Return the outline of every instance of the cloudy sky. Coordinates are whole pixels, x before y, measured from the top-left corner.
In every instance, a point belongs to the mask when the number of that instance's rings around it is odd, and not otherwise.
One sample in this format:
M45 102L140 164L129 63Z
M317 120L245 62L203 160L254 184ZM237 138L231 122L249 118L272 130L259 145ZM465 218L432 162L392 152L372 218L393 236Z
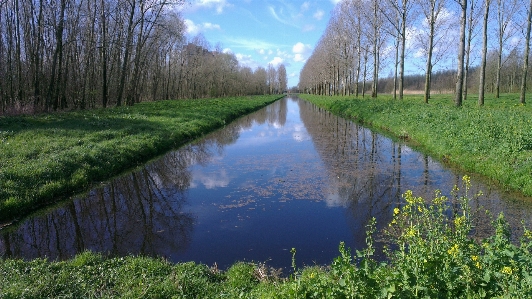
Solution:
M300 71L326 27L330 14L338 0L195 0L191 0L183 7L181 12L187 26L187 35L190 39L199 34L203 35L213 48L219 46L226 51L230 51L235 54L241 65L249 66L254 69L259 66L266 67L270 63L276 66L283 63L287 69L289 87L297 85Z

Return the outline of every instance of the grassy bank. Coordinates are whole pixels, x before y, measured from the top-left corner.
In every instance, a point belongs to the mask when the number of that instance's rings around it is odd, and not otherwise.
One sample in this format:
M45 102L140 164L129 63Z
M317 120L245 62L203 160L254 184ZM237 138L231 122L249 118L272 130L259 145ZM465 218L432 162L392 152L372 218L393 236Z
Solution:
M0 118L0 222L18 217L49 203L87 189L96 182L108 179L124 171L137 166L163 153L224 125L234 119L264 106L278 99L279 95L202 100L146 102L129 107L58 113L37 116L5 117Z
M458 166L467 171L478 173L497 181L505 187L522 192L526 195L532 196L532 108L527 105L519 105L518 95L506 94L499 99L487 98L485 107L477 107L475 95L467 99L462 108L455 108L452 101L452 95L434 95L429 104L424 104L421 96L407 96L403 101L391 100L389 95L382 96L377 99L355 99L351 97L334 97L303 95L300 96L334 113L350 119L356 120L400 138L408 138L430 155Z
M405 205L395 209L393 219L385 232L395 249L389 253L389 262L378 263L373 258L373 238L374 224L368 225L367 247L353 255L342 243L339 247L339 256L327 267L311 267L296 269L297 253L292 249L292 266L295 271L288 277L281 277L273 270L262 264L238 262L225 271L195 263L172 264L162 259L135 257L106 258L98 254L86 252L69 261L53 262L40 259L29 261L0 258L0 298L496 298L530 298L532 294L532 233L526 229L519 246L511 244L509 227L501 215L494 223L495 233L490 237L481 241L471 238L471 216L467 196L457 196L451 200L436 194L432 201L416 197L410 191L404 194ZM470 178L464 177L464 186L459 187L467 193ZM462 208L457 210L457 204Z

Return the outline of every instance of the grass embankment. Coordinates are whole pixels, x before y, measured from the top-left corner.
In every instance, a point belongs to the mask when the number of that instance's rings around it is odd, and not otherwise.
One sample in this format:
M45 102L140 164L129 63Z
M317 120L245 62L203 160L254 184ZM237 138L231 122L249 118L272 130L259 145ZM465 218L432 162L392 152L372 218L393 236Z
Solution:
M375 224L368 225L367 248L353 255L340 243L340 254L329 267L309 267L297 270L288 278L281 278L263 264L236 263L225 272L199 264L185 263L175 265L161 259L138 257L106 258L98 254L85 252L70 261L54 262L39 259L28 262L10 259L0 259L0 298L495 298L532 298L532 232L526 230L519 246L511 244L508 226L503 217L499 217L495 223L495 235L478 243L470 237L471 215L467 196L450 199L437 194L430 203L408 192L404 194L405 204L393 211L393 218L386 233L396 249L389 253L389 262L378 263L373 259L372 232ZM295 270L297 256L293 249L292 265ZM463 190L467 193L469 178L465 177ZM460 203L461 210L456 211L456 202Z
M234 119L275 101L279 96L269 96L243 97L219 99L147 102L128 107L57 113L36 116L0 117L0 222L21 216L49 203L87 189L92 183L108 179L124 171L137 166L163 153L224 125Z
M483 107L477 107L476 96L472 95L465 101L462 108L455 108L452 99L452 95L434 95L428 104L424 104L421 96L408 96L402 101L390 99L389 95L382 96L377 99L354 99L354 97L335 97L303 95L301 97L348 119L353 119L378 129L386 131L397 137L407 138L421 147L423 151L444 161L449 162L467 171L478 173L497 181L503 186L532 196L532 108L527 105L519 105L519 96L511 94L504 95L499 99L487 98Z

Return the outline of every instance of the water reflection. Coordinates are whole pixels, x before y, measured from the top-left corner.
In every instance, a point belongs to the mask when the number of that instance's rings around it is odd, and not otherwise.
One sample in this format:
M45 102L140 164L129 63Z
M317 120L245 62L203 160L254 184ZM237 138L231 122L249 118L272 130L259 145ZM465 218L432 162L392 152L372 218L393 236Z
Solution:
M443 194L452 198L451 191L454 186L462 187L462 177L465 173L449 170L428 156L414 151L403 143L394 141L352 122L336 116L308 102L301 101L299 104L302 121L312 137L317 151L323 161L329 175L327 200L329 204L345 206L354 216L352 225L360 229L354 230L354 239L361 239L365 237L364 227L373 216L378 220L378 227L381 228L391 221L393 209L402 203L402 194L408 190L412 190L416 196L421 196L426 199L433 199L435 190L441 190ZM481 238L491 232L491 223L493 216L503 211L516 235L520 235L522 228L521 220L528 224L532 219L532 203L530 199L516 194L502 192L487 184L487 180L474 176L468 194L472 201L473 208L476 212L475 217L476 234ZM458 196L466 195L463 187ZM474 196L482 191L483 196Z
M87 249L113 255L138 254L165 257L175 262L192 260L198 262L227 266L237 260L269 261L271 266L288 267L291 261L290 248L298 248L298 261L306 264L329 263L337 254L338 243L343 240L351 247L359 249L365 246L365 226L371 217L377 218L379 227L390 222L393 208L401 204L401 194L410 188L417 195L430 198L436 188L446 193L459 183L463 174L448 170L427 156L416 152L406 145L391 140L353 123L337 117L307 102L297 99L285 99L240 119L194 143L168 154L140 170L118 178L80 198L52 211L34 216L17 226L2 230L0 240L0 255L26 258L45 257L63 260ZM481 190L486 194L472 203L496 213L503 210L517 231L521 228L520 220L530 220L532 208L530 201L494 190L480 180L474 181L471 195ZM490 220L483 214L477 220L478 228L485 228ZM478 234L486 233L481 229L477 229Z

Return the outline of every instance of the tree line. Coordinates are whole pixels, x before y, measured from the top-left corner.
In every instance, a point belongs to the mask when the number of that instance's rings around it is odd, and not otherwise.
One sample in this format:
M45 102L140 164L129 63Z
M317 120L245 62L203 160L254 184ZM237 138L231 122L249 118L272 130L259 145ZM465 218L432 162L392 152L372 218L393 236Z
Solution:
M0 0L0 115L47 112L51 111L129 105L143 101L170 99L197 98L276 93L286 90L287 79L285 65L262 67L253 70L248 67L240 66L234 54L224 52L218 47L213 49L201 35L190 39L185 38L185 24L176 7L186 3L182 0Z
M299 91L325 95L365 95L370 92L373 98L380 92L390 92L394 98L402 99L406 90L410 88L423 91L425 102L429 101L432 90L436 86L438 91L454 92L455 105L460 106L471 90L478 91L478 104L483 105L485 91L493 92L498 99L500 92L521 92L520 102L525 104L525 93L530 82L528 59L532 16L532 1L522 0L343 0L335 7L326 29L300 74ZM405 76L407 71L424 71L422 89L419 85L419 76ZM382 79L384 73L388 76Z

